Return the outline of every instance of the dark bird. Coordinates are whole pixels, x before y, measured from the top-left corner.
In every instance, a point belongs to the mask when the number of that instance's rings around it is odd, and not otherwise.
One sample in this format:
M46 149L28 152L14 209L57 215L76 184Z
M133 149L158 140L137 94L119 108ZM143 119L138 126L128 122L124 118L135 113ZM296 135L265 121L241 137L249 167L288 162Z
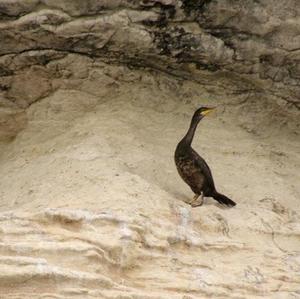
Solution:
M221 204L229 206L235 206L236 203L221 193L217 192L210 168L205 161L191 146L196 129L199 123L204 116L211 112L214 108L202 107L196 110L192 118L190 126L186 134L178 144L175 153L175 163L180 176L190 187L195 194L194 199L189 203L193 206L197 206L202 205L204 196L213 198ZM196 200L200 197L201 201L199 202Z

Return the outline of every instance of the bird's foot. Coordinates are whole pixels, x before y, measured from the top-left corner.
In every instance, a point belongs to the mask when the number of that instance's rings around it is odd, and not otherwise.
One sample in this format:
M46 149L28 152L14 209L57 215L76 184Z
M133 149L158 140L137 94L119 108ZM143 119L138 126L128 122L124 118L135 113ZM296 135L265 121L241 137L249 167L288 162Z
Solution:
M203 198L202 197L199 201L199 199L194 201L190 204L193 208L194 207L202 206L204 201L203 202Z
M195 195L193 199L190 203L191 206L193 207L197 207L203 205L204 199L203 193L199 194L201 195L197 194Z
M203 205L203 201L195 201L190 204L192 207L198 207Z
M186 202L191 205L192 205L193 202L197 201L197 200L200 195L199 194L195 194L193 198L189 201Z

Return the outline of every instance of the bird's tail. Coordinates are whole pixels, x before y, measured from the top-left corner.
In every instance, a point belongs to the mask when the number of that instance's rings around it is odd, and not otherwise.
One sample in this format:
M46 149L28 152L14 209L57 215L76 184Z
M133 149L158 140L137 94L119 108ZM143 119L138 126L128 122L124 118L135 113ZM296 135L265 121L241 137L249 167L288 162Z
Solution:
M216 200L221 204L233 207L234 206L237 204L229 198L222 194L217 192L218 191L215 191L212 196L212 197Z

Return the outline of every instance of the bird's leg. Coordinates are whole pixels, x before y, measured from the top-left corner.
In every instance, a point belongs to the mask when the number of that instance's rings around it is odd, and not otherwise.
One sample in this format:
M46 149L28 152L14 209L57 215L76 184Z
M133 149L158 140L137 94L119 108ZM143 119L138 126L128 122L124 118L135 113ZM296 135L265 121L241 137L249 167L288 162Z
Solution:
M199 194L195 194L193 198L190 200L185 202L188 203L190 205L195 201L196 201L199 196Z
M192 202L190 203L192 207L202 206L201 205L203 204L204 200L204 195L202 191L200 195L198 194L195 195ZM198 201L199 196L200 198Z

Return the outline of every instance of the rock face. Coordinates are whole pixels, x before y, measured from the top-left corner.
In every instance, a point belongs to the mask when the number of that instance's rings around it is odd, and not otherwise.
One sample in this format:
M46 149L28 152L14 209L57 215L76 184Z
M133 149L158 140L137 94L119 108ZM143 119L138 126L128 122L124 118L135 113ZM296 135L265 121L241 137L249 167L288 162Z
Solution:
M213 96L196 82L178 80L163 74L132 70L122 66L107 65L73 53L48 64L49 74L53 68L62 70L67 76L52 80L51 87L56 90L41 100L29 106L26 111L27 125L14 140L1 148L0 171L0 298L61 298L146 299L250 298L299 298L300 247L299 172L299 145L295 137L280 136L269 133L272 137L262 138L247 132L239 125L243 104L236 106L222 94ZM188 126L192 112L200 103L204 105L218 105L218 113L213 117L204 119L199 126L193 145L205 158L212 168L218 189L234 199L238 204L234 209L224 209L208 198L202 207L192 208L186 203L193 195L177 174L173 159L174 148ZM244 126L260 119L243 117Z
M111 0L104 1L0 0L0 298L60 298L143 299L254 298L291 299L300 298L300 287L299 132L299 5L296 1L191 1L162 0L142 1ZM216 116L201 121L193 146L205 158L212 169L218 189L238 203L234 209L224 209L208 198L202 207L192 208L186 203L193 194L178 176L173 159L174 148L187 129L192 112L201 105L218 106Z
M7 1L1 0L0 5L0 56L0 83L1 123L7 126L8 131L1 133L2 139L14 136L24 123L24 118L20 116L21 110L36 101L48 95L52 88L51 84L54 74L46 71L45 67L51 62L70 53L76 53L82 56L117 64L125 64L131 67L146 67L172 74L185 79L197 81L208 86L219 87L232 96L237 94L258 98L263 102L266 98L282 107L296 111L299 107L300 81L300 34L299 30L300 6L297 0L273 1L266 0L256 1L209 1L205 0L167 1L150 0L140 1L55 1L47 0ZM15 128L9 129L13 118L16 122Z

